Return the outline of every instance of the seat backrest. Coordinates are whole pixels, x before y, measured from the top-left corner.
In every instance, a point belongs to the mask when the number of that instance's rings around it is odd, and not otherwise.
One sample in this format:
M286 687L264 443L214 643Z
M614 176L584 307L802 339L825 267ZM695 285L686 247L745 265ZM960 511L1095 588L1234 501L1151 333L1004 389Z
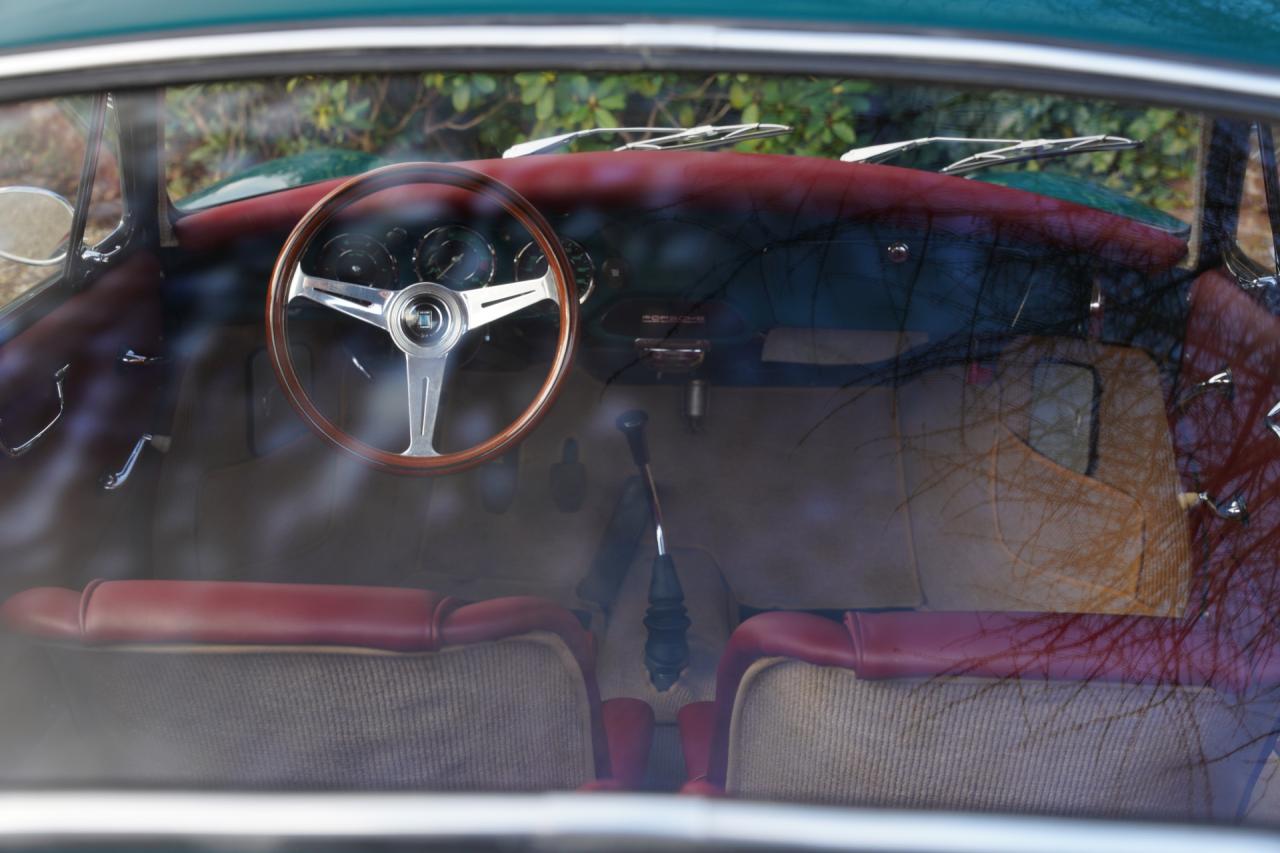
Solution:
M848 613L842 623L806 614L774 613L751 618L736 631L719 669L706 780L714 786L747 797L876 806L1169 817L1235 816L1257 763L1269 751L1271 718L1248 692L1211 637L1170 619L1052 614L904 613Z
M370 587L165 581L97 581L82 592L58 588L31 589L7 600L1 612L8 629L27 638L57 674L70 704L75 737L44 755L33 775L60 781L246 787L472 790L534 790L576 787L609 776L608 753L595 681L593 639L569 612L538 598L508 598L468 604L427 591Z

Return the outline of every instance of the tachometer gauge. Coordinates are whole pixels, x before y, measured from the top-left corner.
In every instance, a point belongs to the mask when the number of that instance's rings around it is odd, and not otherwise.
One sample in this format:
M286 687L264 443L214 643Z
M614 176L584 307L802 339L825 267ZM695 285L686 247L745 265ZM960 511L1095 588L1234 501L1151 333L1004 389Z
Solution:
M322 248L319 261L319 272L323 276L347 282L383 289L394 289L398 283L398 272L395 260L385 246L372 237L359 234L342 234L328 241Z
M445 284L466 289L485 286L492 281L496 263L496 254L491 244L475 230L461 225L449 225L432 229L420 240L414 255L414 268L420 280Z
M584 303L591 294L595 283L595 264L585 248L572 239L562 239L561 243L572 267L580 303ZM515 258L515 273L518 280L537 278L545 274L549 268L544 254L536 243L530 242L521 248Z

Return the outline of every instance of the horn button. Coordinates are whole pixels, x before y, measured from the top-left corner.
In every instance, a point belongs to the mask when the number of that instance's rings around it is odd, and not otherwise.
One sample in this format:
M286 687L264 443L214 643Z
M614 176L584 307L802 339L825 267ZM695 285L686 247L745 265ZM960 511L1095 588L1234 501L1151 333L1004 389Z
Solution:
M399 348L411 355L434 356L445 354L455 345L465 330L465 314L461 301L449 288L433 283L418 283L402 290L394 299L387 312L389 331Z
M427 295L411 300L403 307L400 320L406 335L417 344L424 346L430 346L440 342L447 335L450 318L447 306L440 300L433 296Z

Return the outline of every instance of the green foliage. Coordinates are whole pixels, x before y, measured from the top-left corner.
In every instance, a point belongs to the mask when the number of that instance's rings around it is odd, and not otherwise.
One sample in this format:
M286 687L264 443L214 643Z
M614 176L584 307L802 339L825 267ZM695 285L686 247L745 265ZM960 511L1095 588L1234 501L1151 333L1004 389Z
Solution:
M1020 167L1068 171L1178 214L1188 209L1200 119L1176 110L1120 106L1089 100L1007 91L976 91L836 78L728 73L637 72L610 74L527 70L515 73L443 73L298 77L176 88L168 91L169 187L177 198L262 162L322 147L353 150L388 158L449 160L494 157L511 144L535 137L593 127L668 126L765 121L792 125L792 134L740 144L739 150L834 158L852 146L929 135L1011 137L1065 136L1104 132L1135 137L1147 143L1139 151L1098 154ZM937 147L900 160L901 165L935 168L972 151L968 148ZM640 136L582 140L577 149L608 148Z

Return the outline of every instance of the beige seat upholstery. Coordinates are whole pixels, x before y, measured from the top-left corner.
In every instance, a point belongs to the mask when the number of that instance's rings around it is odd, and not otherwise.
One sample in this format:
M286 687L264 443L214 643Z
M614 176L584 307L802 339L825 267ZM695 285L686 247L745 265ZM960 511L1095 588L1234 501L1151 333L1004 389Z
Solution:
M84 589L37 588L11 597L1 611L9 630L27 638L59 678L75 724L72 738L48 751L28 775L55 782L289 788L471 790L534 790L637 785L643 777L654 717L646 704L625 698L601 704L594 679L594 643L572 614L537 598L510 598L470 604L420 590L338 586L162 581L107 581Z
M691 792L850 805L1172 818L1235 818L1248 800L1255 770L1270 752L1275 678L1254 674L1203 631L1179 621L1138 617L903 612L846 614L843 623L798 613L771 613L749 619L737 630L719 667L716 700L683 708L680 723Z

